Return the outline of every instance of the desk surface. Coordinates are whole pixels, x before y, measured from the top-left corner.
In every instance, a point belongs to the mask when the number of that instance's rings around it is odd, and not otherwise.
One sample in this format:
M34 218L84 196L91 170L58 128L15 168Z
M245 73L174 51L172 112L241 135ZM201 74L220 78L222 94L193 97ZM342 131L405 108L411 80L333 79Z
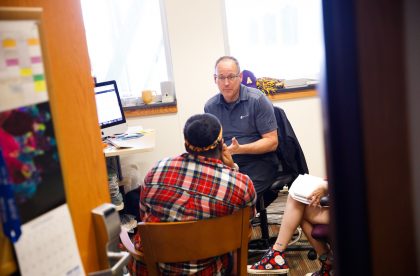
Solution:
M119 156L137 153L151 151L155 148L155 131L153 130L154 131L149 131L139 138L130 140L132 141L134 146L129 148L116 148L112 146L109 146L106 148L104 150L105 157Z

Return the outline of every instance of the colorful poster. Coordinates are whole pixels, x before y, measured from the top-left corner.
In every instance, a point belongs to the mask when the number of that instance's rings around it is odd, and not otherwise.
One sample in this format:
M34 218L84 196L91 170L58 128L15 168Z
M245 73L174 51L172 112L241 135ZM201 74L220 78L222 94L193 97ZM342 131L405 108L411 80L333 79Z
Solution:
M42 103L18 108L6 111L0 112L0 146L6 165L9 177L9 181L13 187L16 202L22 223L26 222L65 202L64 187L59 159L50 110L48 102Z
M31 20L24 20L20 21L0 21L0 112L9 109L31 104L43 102L48 99L45 75L37 21Z

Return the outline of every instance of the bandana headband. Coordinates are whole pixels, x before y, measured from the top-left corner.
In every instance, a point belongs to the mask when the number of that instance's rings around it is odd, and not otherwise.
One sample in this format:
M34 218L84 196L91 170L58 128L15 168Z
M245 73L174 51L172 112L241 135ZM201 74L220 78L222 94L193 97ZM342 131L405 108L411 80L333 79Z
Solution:
M191 151L198 152L202 152L214 149L219 144L222 139L222 128L221 126L219 134L217 138L211 145L204 147L200 147L192 145L188 140L184 140L186 145Z

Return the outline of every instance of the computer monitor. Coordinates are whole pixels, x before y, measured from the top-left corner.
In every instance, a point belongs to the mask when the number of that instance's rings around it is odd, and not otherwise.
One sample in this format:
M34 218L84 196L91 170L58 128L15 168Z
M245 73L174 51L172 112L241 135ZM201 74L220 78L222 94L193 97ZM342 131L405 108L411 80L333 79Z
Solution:
M96 83L94 88L96 103L98 119L101 130L102 137L107 137L126 132L128 128L124 114L116 82L115 80L111 81Z

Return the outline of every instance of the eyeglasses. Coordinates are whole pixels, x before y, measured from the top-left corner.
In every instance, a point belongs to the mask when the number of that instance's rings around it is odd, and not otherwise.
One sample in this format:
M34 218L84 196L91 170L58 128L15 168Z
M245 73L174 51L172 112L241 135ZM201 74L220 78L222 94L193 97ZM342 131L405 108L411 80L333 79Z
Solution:
M240 74L235 74L237 75L231 75L225 76L219 75L221 76L214 75L215 78L219 81L223 82L227 79L230 82L237 78L237 76L238 78Z

